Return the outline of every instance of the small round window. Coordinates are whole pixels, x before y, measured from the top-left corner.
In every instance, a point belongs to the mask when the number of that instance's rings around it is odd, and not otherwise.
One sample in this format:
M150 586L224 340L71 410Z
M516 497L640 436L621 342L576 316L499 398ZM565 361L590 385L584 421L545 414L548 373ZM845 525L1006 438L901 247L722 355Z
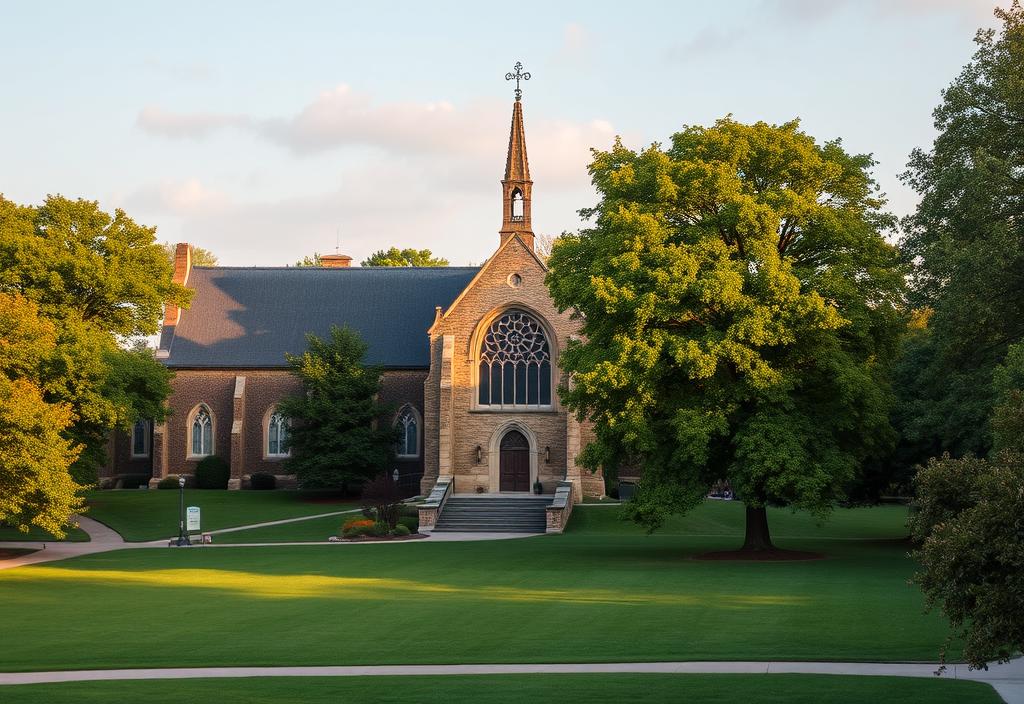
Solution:
M517 273L513 273L508 277L507 281L509 286L513 288L517 288L521 287L522 283L522 279L521 275Z

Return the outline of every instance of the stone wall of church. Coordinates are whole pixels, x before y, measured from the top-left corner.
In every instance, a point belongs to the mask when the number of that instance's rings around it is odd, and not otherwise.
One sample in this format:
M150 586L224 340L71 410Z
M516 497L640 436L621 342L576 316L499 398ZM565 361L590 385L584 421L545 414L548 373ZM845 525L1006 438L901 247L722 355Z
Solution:
M559 348L579 329L568 314L557 312L544 283L545 270L519 238L514 238L494 255L478 278L431 330L432 368L425 385L425 403L427 410L427 444L424 489L429 489L439 474L450 473L454 476L454 490L459 493L496 490L496 457L491 457L491 448L497 435L510 423L517 422L527 429L532 438L538 479L543 483L546 492L553 492L556 484L567 475L567 418L553 390L553 410L511 412L474 407L476 388L478 331L483 323L489 323L497 312L513 308L523 308L541 317L554 336L549 342L555 370ZM583 482L585 494L603 494L603 483L598 476L597 481ZM446 377L443 351L446 335L451 339L450 379ZM520 278L518 286L509 285L510 279L516 273ZM551 388L556 389L560 381L557 371Z

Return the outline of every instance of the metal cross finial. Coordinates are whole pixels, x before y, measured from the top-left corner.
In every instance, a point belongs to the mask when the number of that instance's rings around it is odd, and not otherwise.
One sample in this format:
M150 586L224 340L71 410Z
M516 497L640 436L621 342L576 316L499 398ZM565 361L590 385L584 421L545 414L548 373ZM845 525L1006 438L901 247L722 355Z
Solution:
M531 76L530 72L522 72L523 65L518 60L514 66L516 73L508 72L504 79L509 80L516 79L515 100L518 101L521 99L522 92L520 88L520 80L530 80Z

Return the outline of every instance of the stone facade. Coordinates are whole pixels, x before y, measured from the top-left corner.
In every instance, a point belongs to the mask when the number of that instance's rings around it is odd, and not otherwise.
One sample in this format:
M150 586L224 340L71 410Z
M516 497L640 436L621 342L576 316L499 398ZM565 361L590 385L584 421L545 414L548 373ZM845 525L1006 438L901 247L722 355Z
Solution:
M432 367L425 384L425 458L423 491L427 493L439 476L453 476L455 493L499 492L500 474L499 444L504 433L513 428L522 432L530 442L531 482L540 481L546 493L552 493L557 483L567 478L580 480L577 495L603 495L603 479L580 469L574 464L586 433L561 406L554 392L550 409L511 411L479 406L476 402L479 353L483 335L493 321L509 310L525 310L544 325L551 350L554 388L567 381L558 370L558 353L567 340L579 330L569 314L556 310L544 283L546 267L518 234L507 239L462 294L435 322L430 331Z

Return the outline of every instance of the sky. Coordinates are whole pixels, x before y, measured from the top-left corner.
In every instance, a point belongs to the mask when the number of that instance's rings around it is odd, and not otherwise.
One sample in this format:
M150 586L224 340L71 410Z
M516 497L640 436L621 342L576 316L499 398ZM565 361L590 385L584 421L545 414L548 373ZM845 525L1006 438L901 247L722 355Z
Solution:
M212 250L224 266L285 266L312 253L342 252L358 260L389 246L428 248L456 265L479 264L496 249L501 221L501 190L514 88L504 77L518 60L533 77L523 85L523 105L533 188L533 230L553 235L581 227L577 211L597 202L586 171L591 148L606 149L618 134L634 149L668 139L685 125L707 125L728 114L741 121L785 122L796 117L818 141L841 138L848 151L875 155L875 176L898 216L913 211L917 198L898 178L913 147L929 147L934 137L931 114L945 88L973 55L975 30L999 25L992 13L996 0L763 0L631 2L277 2L63 2L1 0L5 29L0 47L4 89L0 101L0 194L19 203L40 204L49 193L98 201L104 210L123 209L136 221L156 228L159 241L187 242Z

